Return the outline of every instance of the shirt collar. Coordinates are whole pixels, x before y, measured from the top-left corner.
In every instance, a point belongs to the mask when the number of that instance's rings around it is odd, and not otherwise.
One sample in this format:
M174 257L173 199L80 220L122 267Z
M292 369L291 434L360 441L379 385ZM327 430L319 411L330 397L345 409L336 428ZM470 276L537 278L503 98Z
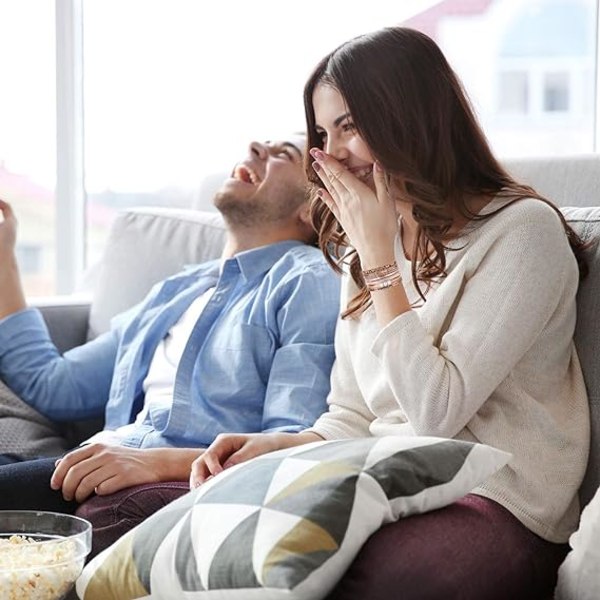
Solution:
M236 262L243 277L248 281L267 272L275 263L293 247L306 245L302 242L297 240L287 240L285 241L276 243L241 252L237 254L233 257L225 261L223 268L226 268L227 263L231 261Z

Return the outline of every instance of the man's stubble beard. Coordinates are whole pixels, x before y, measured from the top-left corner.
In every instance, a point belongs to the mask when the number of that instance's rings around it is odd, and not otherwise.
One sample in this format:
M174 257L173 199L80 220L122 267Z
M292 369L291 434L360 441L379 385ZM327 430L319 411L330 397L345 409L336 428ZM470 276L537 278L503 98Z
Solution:
M226 222L233 226L237 226L252 227L264 221L263 213L266 212L260 205L256 198L241 200L232 194L225 192L217 192L214 201L214 205L222 215Z
M229 225L248 228L281 221L287 219L306 199L306 192L301 189L290 189L281 193L279 201L275 202L268 198L257 196L244 199L240 199L230 192L217 192L214 199L214 205Z

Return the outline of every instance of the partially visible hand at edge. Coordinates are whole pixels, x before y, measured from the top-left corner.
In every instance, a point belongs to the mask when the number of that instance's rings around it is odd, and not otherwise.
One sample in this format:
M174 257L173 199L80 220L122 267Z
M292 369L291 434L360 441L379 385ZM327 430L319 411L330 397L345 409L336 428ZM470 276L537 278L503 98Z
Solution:
M26 303L15 254L17 230L17 221L11 206L6 202L0 199L0 215L2 219L0 223L0 319L19 311L26 307Z

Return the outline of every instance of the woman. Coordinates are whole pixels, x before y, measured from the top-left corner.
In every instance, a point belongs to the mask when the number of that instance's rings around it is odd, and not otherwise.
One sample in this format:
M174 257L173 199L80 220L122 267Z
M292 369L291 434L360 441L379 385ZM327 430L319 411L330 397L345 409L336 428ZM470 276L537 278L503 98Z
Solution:
M579 278L585 274L581 241L567 225L559 210L529 187L512 180L493 155L457 78L434 42L423 34L407 28L389 28L348 41L320 62L305 86L305 103L311 160L306 167L317 190L312 214L323 251L334 268L347 272L341 303L346 306L336 334L336 355L328 410L309 430L296 434L229 435L220 438L192 465L192 486L227 467L267 451L320 440L375 435L428 435L482 442L513 453L510 464L454 506L386 526L366 545L341 586L349 584L364 555L394 572L383 578L388 588L392 580L403 598L543 598L552 591L556 572L579 516L577 492L586 467L589 436L587 396L573 341L576 312L575 299ZM375 597L379 571L371 578L368 591L353 588L354 597ZM398 549L411 560L389 561Z

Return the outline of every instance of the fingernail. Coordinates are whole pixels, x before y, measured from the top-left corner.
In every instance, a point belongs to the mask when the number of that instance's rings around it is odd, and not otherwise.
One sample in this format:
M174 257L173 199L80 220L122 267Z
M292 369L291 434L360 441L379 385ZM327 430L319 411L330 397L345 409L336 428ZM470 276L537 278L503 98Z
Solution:
M379 173L383 172L383 170L380 164L376 161L374 164L374 170Z
M322 189L320 188L319 188L316 193L318 197L322 198L324 194Z
M310 153L315 159L319 160L323 160L325 156L323 152L320 150L316 148L311 148Z
M312 165L312 166L315 171L319 171L321 168L321 167L317 162L313 162Z

